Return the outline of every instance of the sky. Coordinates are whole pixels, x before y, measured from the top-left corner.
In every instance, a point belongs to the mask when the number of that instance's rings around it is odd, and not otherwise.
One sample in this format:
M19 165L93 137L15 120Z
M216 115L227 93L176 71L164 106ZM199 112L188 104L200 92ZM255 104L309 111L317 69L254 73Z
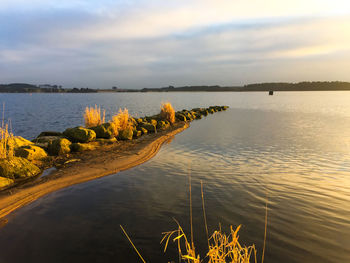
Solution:
M350 0L344 0L165 0L25 0L0 0L0 83L56 84L68 88L76 87L107 88L114 86L121 88L134 88L194 85L213 85L232 86L252 83L269 82L330 81L350 81Z

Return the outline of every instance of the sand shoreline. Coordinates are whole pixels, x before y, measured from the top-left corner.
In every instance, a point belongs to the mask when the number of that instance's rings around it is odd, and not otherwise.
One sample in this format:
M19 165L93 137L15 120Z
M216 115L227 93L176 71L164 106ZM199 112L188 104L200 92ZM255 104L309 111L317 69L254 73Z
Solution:
M93 151L76 154L73 158L79 161L69 163L56 171L47 176L41 178L37 180L15 188L7 190L0 194L0 219L8 215L17 209L22 207L50 193L73 185L89 181L129 169L145 162L155 156L163 144L171 139L178 133L189 127L189 123L183 122L177 124L169 130L147 135L134 141L123 142L119 144L103 146Z

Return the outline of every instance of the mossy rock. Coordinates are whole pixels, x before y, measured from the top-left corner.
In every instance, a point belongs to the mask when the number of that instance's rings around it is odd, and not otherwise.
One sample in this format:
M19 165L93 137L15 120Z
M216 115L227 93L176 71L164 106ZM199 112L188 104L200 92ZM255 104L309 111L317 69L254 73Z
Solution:
M215 110L212 108L211 108L207 111L211 114L215 113Z
M24 146L34 145L34 143L19 136L17 136L13 137L13 139L14 147L17 148Z
M202 115L200 113L196 112L194 112L193 115L195 118L196 119L202 119Z
M1 176L12 179L25 178L35 176L41 173L41 170L35 165L28 160L24 158L18 157L12 157L14 158L6 159L0 159L0 172Z
M72 151L77 152L90 151L96 149L96 144L92 143L72 143L70 147Z
M148 133L148 130L143 127L140 127L139 129L142 133L142 135L144 135Z
M161 130L165 130L170 128L170 123L165 121L159 121L157 125L157 131L158 129Z
M205 110L200 111L200 114L206 116L209 114L208 110L205 109Z
M70 147L72 143L68 140L64 138L59 138L55 140L50 142L48 146L48 151L50 155L63 155L68 153L71 151Z
M230 106L222 106L222 110L227 110L229 107Z
M142 123L143 121L143 119L141 118L137 118L136 121L138 124Z
M115 124L111 123L105 123L103 124L95 127L89 128L92 130L96 133L96 138L103 138L108 139L114 137L116 129Z
M13 184L14 182L14 180L9 178L4 177L0 177L0 188L8 187L9 186Z
M123 130L120 130L118 135L118 139L123 140L132 140L133 136L133 131L132 127L130 127Z
M77 142L84 143L93 141L96 139L96 135L95 131L80 126L78 127L70 128L66 129L63 133L67 138L73 142Z
M37 138L47 136L54 136L63 137L63 134L61 132L51 131L44 131L40 133L37 137Z
M57 136L41 136L43 137L39 137L33 140L33 142L36 144L34 145L42 148L46 150L47 152L49 143L55 140L62 138L63 137Z
M107 139L101 138L97 138L96 141L99 145L112 144L118 141L117 140L114 136L113 138Z
M142 128L146 129L148 133L155 133L157 131L156 126L150 123L146 123L144 121L141 125L141 129Z
M133 137L136 138L143 136L142 135L142 131L140 130L137 130L133 131Z
M185 115L181 113L177 113L174 115L176 116L174 117L180 121L187 121L187 119Z
M16 149L15 152L15 156L25 158L29 160L39 160L44 158L47 157L47 152L46 154L45 150L40 147L32 145L28 145L30 146L24 146Z

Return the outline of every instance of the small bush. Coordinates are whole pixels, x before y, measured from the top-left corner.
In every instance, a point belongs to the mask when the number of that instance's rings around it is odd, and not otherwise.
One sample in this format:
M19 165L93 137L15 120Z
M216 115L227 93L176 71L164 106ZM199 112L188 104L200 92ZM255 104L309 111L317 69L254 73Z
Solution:
M129 121L130 117L130 116L127 109L126 108L123 110L119 109L119 110L118 114L113 116L112 119L112 123L114 123L118 129L119 130L124 130L128 128L131 125Z
M88 127L87 128L96 126L100 125L105 122L105 110L103 110L101 119L101 110L99 106L98 108L96 104L95 107L86 107L84 114L84 117L85 127Z
M169 103L163 103L161 106L161 113L160 111L161 118L168 121L172 124L175 122L175 111L171 104L171 103L167 102Z

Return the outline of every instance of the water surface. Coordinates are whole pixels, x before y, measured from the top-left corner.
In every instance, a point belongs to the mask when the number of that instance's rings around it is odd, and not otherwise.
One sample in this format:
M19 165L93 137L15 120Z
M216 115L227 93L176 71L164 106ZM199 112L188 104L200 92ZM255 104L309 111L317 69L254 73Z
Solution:
M220 223L226 231L229 225L241 225L240 238L244 244L256 243L260 257L264 232L265 202L268 195L268 229L265 262L350 262L350 111L349 106L350 92L289 92L268 96L264 93L190 93L168 94L135 94L122 94L123 99L112 96L106 100L105 94L74 95L76 104L83 109L84 99L90 98L89 104L101 104L105 100L104 108L125 107L120 101L130 101L131 112L141 114L153 114L160 100L169 100L178 108L228 104L232 107L228 111L217 113L201 120L192 122L190 128L179 134L152 159L146 163L130 170L65 189L49 195L21 209L10 215L8 224L0 230L0 262L140 262L120 230L119 224L124 226L147 262L160 262L177 261L174 244L165 255L160 244L161 232L171 230L176 227L172 218L176 218L188 232L189 226L188 185L188 174L190 170L193 187L193 205L195 242L200 253L206 245L200 198L200 180L203 180L209 229L213 231ZM70 118L72 106L70 101L65 108L61 105L62 115L57 121L62 129L75 121L81 122L80 117ZM34 132L27 131L21 121L15 118L16 129L21 129L30 136L35 136ZM33 96L47 96L46 101L62 95L44 94L33 94ZM25 98L21 103L26 104L34 97ZM11 94L6 97L16 101L15 96ZM67 93L63 97L74 100ZM46 114L59 115L54 111ZM64 103L56 99L57 105ZM38 127L42 127L38 117ZM22 109L14 108L23 113Z

